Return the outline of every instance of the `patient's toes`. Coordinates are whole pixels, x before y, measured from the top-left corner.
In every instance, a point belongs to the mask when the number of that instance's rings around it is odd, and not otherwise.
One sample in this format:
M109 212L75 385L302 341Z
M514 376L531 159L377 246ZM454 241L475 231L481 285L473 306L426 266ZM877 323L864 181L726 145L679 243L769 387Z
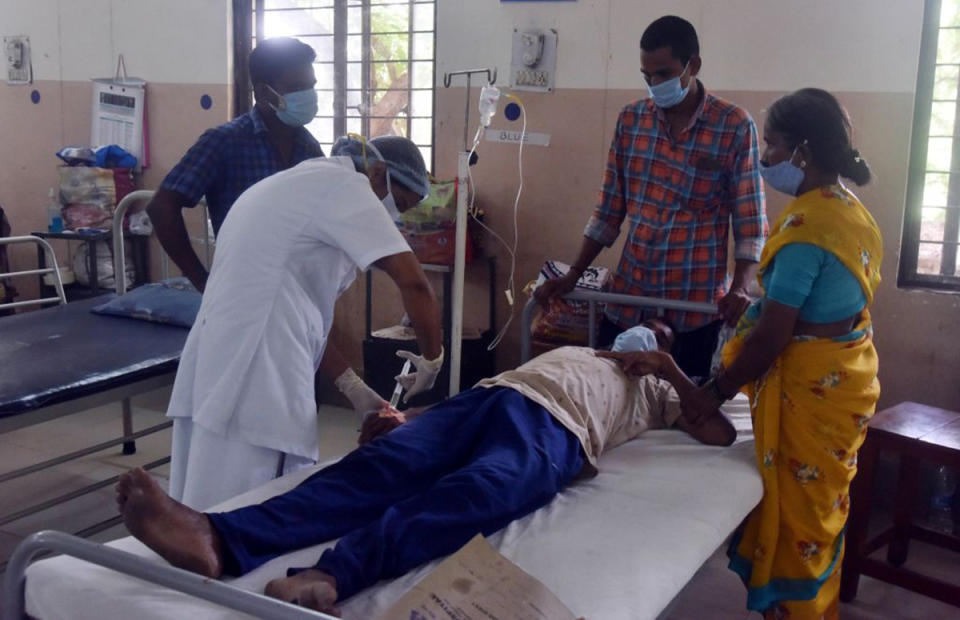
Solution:
M131 480L130 473L129 471L120 475L117 484L115 485L115 489L118 493L125 494L129 493L131 486Z
M267 596L295 604L296 597L292 590L288 585L289 579L282 579L275 579L267 583L264 593Z
M337 598L337 591L330 581L330 577L315 570L307 570L291 577L276 579L269 582L264 590L266 595L285 602L333 615L339 616L339 610L334 604Z
M326 583L311 583L301 592L299 604L310 609L339 617L340 611L334 604L337 598L337 593L332 586Z

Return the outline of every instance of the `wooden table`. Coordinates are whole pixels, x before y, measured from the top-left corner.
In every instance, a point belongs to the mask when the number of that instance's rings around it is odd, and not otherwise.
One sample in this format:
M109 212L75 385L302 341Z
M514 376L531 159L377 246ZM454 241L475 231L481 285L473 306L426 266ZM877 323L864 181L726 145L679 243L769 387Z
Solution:
M843 565L840 598L846 603L856 597L860 574L867 575L960 607L960 558L953 583L942 581L903 567L908 555L910 539L915 539L960 553L960 538L918 526L913 520L914 509L918 503L918 474L921 460L960 469L960 413L910 402L905 402L876 414L870 422L867 438L860 452L859 472L852 485L851 496L851 512L848 528L846 553ZM899 461L893 526L872 539L867 537L871 508L871 494L880 451L887 451L898 455ZM869 558L872 553L888 545L887 562Z

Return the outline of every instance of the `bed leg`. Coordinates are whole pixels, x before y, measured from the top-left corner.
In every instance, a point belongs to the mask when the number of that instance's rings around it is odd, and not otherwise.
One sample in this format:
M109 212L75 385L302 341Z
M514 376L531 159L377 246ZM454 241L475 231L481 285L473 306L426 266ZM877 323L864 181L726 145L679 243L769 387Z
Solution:
M125 438L133 433L132 406L129 398L122 399L122 431ZM123 443L122 453L125 455L131 455L136 453L136 442L132 440Z

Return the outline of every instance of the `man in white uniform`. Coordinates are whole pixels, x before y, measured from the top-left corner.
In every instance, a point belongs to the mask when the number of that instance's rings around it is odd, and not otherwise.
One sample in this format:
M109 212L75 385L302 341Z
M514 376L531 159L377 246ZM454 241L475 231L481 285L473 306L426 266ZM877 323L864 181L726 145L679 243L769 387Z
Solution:
M321 364L337 298L352 283L357 272L376 264L399 286L404 308L414 324L422 356L409 355L417 370L407 378L408 396L431 387L443 361L438 309L433 291L413 253L388 214L388 208L407 210L427 195L426 168L417 148L406 138L388 137L370 141L385 161L364 162L355 143L338 143L329 159L312 159L262 180L239 196L219 232L217 252L198 315L185 345L167 415L174 418L170 494L190 507L204 508L255 487L279 475L313 464L318 456L314 376ZM337 356L326 356L324 370L352 400L367 401L372 408L382 402Z

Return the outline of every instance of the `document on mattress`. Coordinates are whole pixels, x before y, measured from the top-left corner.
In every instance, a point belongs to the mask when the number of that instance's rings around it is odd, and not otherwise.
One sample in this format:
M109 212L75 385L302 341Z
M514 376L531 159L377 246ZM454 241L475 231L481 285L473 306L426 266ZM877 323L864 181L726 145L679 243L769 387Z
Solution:
M380 616L380 620L575 620L575 616L548 588L493 549L482 535L477 535L468 544L439 564L434 571L419 582L384 613Z

